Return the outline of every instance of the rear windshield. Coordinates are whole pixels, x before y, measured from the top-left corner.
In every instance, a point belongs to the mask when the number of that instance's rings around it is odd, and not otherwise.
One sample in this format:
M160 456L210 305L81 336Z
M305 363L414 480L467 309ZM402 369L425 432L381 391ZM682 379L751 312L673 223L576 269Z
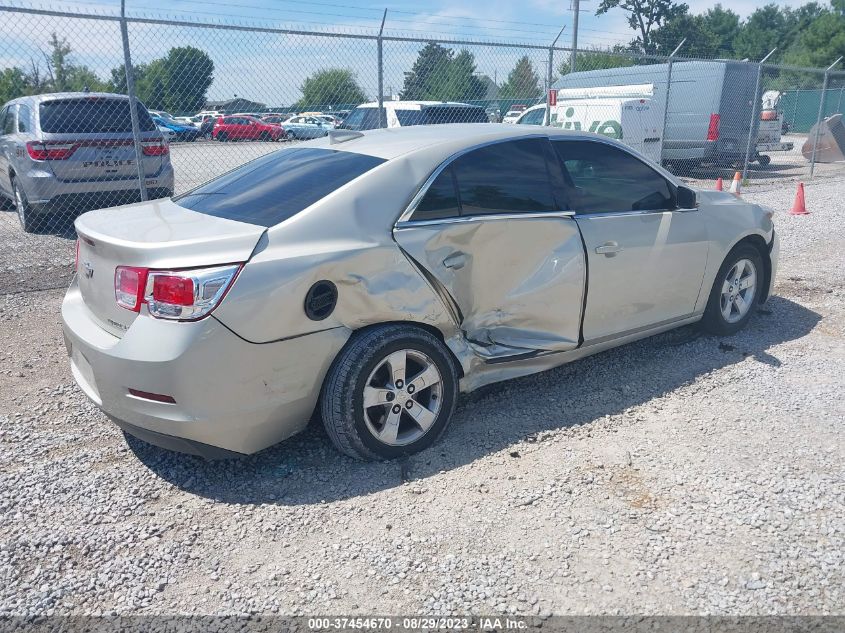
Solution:
M208 215L269 227L288 219L342 186L384 162L384 159L356 153L318 148L291 148L277 151L243 165L173 200L181 206Z
M39 109L41 130L46 133L131 133L132 129L129 103L128 99L85 97L86 98L53 100L41 103ZM139 126L142 131L156 131L156 127L145 108L139 104L138 108Z

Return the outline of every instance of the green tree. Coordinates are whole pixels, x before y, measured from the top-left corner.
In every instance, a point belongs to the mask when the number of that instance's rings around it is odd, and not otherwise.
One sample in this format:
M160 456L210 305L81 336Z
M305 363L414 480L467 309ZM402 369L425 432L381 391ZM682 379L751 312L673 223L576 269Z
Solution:
M633 59L620 50L616 51L612 50L604 50L597 48L584 51L578 51L576 55L576 71L584 71L625 67L629 67L634 65ZM564 59L558 66L557 71L562 76L570 73L571 69L571 64L570 59Z
M451 60L447 68L446 79L443 94L439 96L444 100L466 101L484 99L488 90L487 84L475 74L476 66L473 54L463 49Z
M401 98L405 100L439 100L444 93L448 82L449 68L452 58L452 50L444 47L434 42L429 42L421 49L410 72L406 73Z
M192 112L202 109L207 99L207 92L213 81L214 63L207 53L197 48L191 46L171 48L166 57L162 61L162 74L165 85L164 104L166 110L174 112Z
M69 61L69 57L72 51L65 38L58 39L57 33L53 32L48 43L51 49L51 52L48 59L48 71L51 75L52 87L55 91L64 91L69 90L69 77L72 67Z
M0 74L0 104L4 103L12 99L28 94L28 84L26 74L19 67L5 68Z
M324 105L356 104L366 101L367 97L355 79L354 73L350 70L337 68L319 71L306 79L301 87L302 95L297 107L301 110L309 106Z
M101 80L96 73L86 66L78 66L74 65L67 68L66 83L66 89L72 91L81 91L86 89L92 91L109 91L109 84Z
M595 15L601 15L618 8L626 13L630 28L640 33L635 41L640 49L647 52L651 49L651 34L654 29L658 28L668 20L686 12L688 8L686 4L677 4L671 0L602 0Z
M715 6L707 10L702 16L704 26L716 39L716 55L720 57L728 57L732 55L734 50L734 42L741 28L739 15L729 9L724 9L721 4L716 4Z
M703 15L692 15L685 12L669 19L661 26L652 32L648 53L662 55L670 55L680 42L685 40L682 48L679 54L687 57L710 58L718 55L720 40L710 29Z
M785 56L787 62L795 65L817 67L826 67L839 57L845 55L845 16L834 12L826 11L802 30L795 43ZM820 81L820 75L813 78L817 85Z
M125 67L121 65L112 69L110 73L110 78L108 82L108 89L112 92L120 94L127 94L127 90ZM137 91L139 85L142 81L146 74L147 68L147 64L134 64L132 69L134 82Z
M518 60L514 69L510 72L506 81L500 88L499 93L499 99L533 99L539 97L542 93L539 83L539 77L535 72L532 64L528 56L523 56Z
M739 59L747 58L751 61L759 61L775 47L781 48L788 39L789 26L784 12L775 4L769 4L755 10L744 23L734 42L734 52Z
M136 79L136 97L143 102L147 108L161 110L167 109L167 94L168 80L164 60L164 58L151 61L144 69L144 72Z

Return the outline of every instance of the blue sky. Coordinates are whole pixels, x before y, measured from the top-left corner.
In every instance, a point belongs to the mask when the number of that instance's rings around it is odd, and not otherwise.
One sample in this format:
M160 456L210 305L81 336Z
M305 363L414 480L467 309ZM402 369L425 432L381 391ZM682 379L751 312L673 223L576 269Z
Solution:
M376 33L385 7L388 11L385 33L420 38L434 37L516 42L548 47L562 26L566 27L559 44L570 45L572 20L569 0L412 0L385 2L370 0L127 0L128 15L173 18L202 22L282 26L326 32ZM236 94L277 106L297 100L302 81L315 70L340 66L352 69L365 91L372 96L376 93L375 42L311 36L292 36L135 24L130 31L134 60L142 62L164 55L170 46L193 45L208 51L216 65L215 81L209 92L209 98L227 98ZM0 13L0 65L28 65L39 56L52 30L69 40L77 62L85 64L104 76L121 61L119 32L113 23ZM582 0L578 47L603 47L630 40L636 34L629 29L621 10L601 16L593 15L599 0ZM545 76L546 51L468 46L476 58L478 70L501 81L520 56L527 53L541 76ZM406 42L385 43L385 88L397 92L421 45ZM8 0L14 5L115 15L119 8L119 0L55 0L42 4L35 0ZM761 4L753 0L733 0L723 3L744 17ZM701 0L686 0L694 12L704 11L715 3ZM799 1L778 3L797 7Z

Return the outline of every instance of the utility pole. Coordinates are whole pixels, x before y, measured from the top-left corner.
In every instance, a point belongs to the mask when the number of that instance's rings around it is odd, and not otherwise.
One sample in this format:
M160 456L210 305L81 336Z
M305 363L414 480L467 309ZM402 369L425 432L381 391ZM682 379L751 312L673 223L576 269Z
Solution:
M546 107L544 117L544 125L550 125L550 96L552 87L554 68L554 50L558 40L563 33L565 26L559 31L557 36L549 47L548 56L548 62L546 88Z
M570 72L576 72L576 63L578 39L578 31L580 7L580 0L571 0L572 4L572 9L574 13L573 21L572 39L570 65Z

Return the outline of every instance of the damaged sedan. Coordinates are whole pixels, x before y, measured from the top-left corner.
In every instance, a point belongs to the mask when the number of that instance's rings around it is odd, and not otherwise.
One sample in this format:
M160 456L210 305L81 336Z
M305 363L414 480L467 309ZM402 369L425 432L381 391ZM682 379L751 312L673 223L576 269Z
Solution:
M339 451L360 459L388 459L425 449L447 430L458 394L490 383L542 371L603 350L697 321L709 332L727 335L740 330L771 291L779 251L770 211L720 191L696 191L616 141L586 133L493 124L457 124L355 132L339 130L322 139L267 154L181 196L88 213L77 219L77 273L61 309L72 372L81 389L124 431L156 445L209 457L257 452L302 430L316 414Z

